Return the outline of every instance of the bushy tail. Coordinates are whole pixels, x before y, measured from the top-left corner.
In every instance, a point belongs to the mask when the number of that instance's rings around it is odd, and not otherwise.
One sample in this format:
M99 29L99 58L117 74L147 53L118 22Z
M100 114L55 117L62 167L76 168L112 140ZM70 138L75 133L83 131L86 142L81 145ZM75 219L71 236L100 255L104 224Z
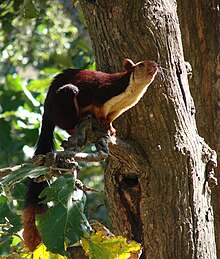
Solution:
M49 185L46 181L39 183L37 183L30 179L28 189L25 197L25 201L23 214L22 219L23 217L23 225L24 229L23 236L25 245L29 248L30 251L34 251L41 241L41 237L35 223L35 215L43 213L46 211L46 206L43 204L39 204L40 201L42 201L42 197L40 200L39 196L43 189ZM53 123L52 124L45 113L43 116L41 132L37 143L37 147L35 153L35 155L41 154L45 154L52 151L54 147L53 132L55 127Z

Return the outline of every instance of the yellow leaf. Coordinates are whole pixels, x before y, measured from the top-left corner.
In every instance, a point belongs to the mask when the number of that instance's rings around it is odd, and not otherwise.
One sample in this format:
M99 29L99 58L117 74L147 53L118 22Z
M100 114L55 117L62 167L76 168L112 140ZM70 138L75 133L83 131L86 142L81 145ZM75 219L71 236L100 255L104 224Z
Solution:
M92 259L100 258L105 259L127 259L134 255L139 253L141 249L141 245L134 241L128 243L126 239L127 238L125 238L121 236L115 236L108 238L104 236L103 237L101 232L94 233L94 231L89 238L82 238L82 246L86 253L89 254L89 258Z
M87 256L89 253L89 240L88 242L89 238L81 238L81 245L84 250Z
M40 244L37 248L33 253L33 257L31 258L36 259L68 259L66 258L68 257L64 256L58 254L54 254L48 251L46 246L44 244Z
M40 244L42 245L39 245L35 251L33 253L33 259L48 259L49 257L49 251L48 253L46 246L44 244Z

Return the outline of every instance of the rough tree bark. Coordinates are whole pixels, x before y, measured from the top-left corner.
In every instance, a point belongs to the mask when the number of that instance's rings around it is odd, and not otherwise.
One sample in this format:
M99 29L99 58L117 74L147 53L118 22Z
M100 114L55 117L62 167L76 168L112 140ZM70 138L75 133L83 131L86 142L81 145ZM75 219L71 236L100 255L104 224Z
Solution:
M190 0L184 1L178 0L178 13L180 22L185 59L191 63L193 72L192 79L189 81L192 94L195 104L197 112L196 117L199 133L211 147L217 151L219 165L220 151L220 78L220 17L219 0L192 1ZM220 188L219 186L212 191L214 208L216 241L217 245L218 257L220 259ZM220 166L216 170L216 174L219 179L220 176Z
M134 239L143 244L143 258L197 258L212 259L216 258L216 248L214 234L213 214L210 197L211 193L208 183L208 176L215 164L215 152L208 147L198 134L195 119L195 108L189 90L182 46L177 10L176 1L154 0L149 1L139 0L123 0L119 1L111 0L89 1L81 0L80 4L85 16L93 46L98 69L109 72L120 70L123 58L128 57L135 62L146 59L156 60L164 69L164 81L156 80L139 104L119 118L116 124L117 134L123 141L111 146L105 176L106 195L108 200L114 233L126 236L130 239Z

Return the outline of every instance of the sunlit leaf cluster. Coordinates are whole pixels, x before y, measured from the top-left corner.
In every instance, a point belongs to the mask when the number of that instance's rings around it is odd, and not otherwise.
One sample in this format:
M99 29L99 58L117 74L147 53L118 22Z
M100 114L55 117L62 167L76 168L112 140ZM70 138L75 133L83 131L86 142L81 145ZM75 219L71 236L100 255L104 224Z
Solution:
M70 1L66 1L66 6L58 0L52 1L10 0L5 0L0 2L0 49L1 53L0 58L0 166L11 165L21 162L33 155L33 148L36 142L40 126L42 108L46 93L53 76L64 68L71 67L79 67L84 68L92 65L92 53L85 27L80 22L77 15L77 10L70 5ZM59 134L58 139L62 139Z
M53 204L47 213L38 216L39 223L37 228L39 229L44 243L52 253L58 253L63 255L67 255L67 250L66 252L65 246L78 242L85 232L90 235L91 228L86 217L84 213L84 207L86 199L85 195L82 190L76 189L75 188L73 179L71 175L64 175L54 182L51 186L47 188L42 192L41 196L49 197L49 201L47 198L44 202L52 202ZM48 233L48 227L50 230Z
M51 258L51 253L58 254L65 256L69 255L67 247L76 243L80 244L81 237L84 237L84 243L89 242L92 228L97 229L104 235L109 231L99 224L94 224L91 226L88 220L89 216L85 211L86 197L83 191L75 187L75 175L69 174L65 174L58 179L54 179L48 187L41 193L41 197L45 197L43 202L48 205L48 209L46 213L37 216L37 226L41 234L43 242L45 246L40 245L33 254L37 259L43 254L47 258ZM23 258L31 258L27 249L22 245L21 220L20 216L23 205L23 199L26 188L24 183L29 178L35 178L49 173L50 167L37 166L32 164L25 164L10 168L12 172L5 177L0 182L0 187L4 188L1 190L0 201L0 256L11 254L12 249L15 255L19 255ZM103 247L104 253L108 254L110 250ZM104 241L95 239L96 245ZM90 242L95 242L93 237ZM44 250L46 245L48 251ZM57 258L64 258L57 255Z
M117 258L119 259L138 258L138 253L140 252L141 248L140 244L134 241L127 243L127 239L121 236L113 236L109 237L103 236L101 232L95 232L97 233L92 233L90 237L88 238L83 238L82 241L82 245L84 249L89 256L90 259L102 258L103 259L113 259ZM134 257L130 257L132 256L132 253Z
M77 19L73 19L77 12L73 7L70 11L71 17L67 14L63 5L58 0L52 1L23 1L13 0L9 1L5 0L0 5L0 48L2 55L0 55L0 70L3 74L16 72L18 66L24 67L29 64L37 68L41 68L46 66L65 67L74 65L78 66L82 66L86 63L90 63L91 55L91 49L88 48L88 44L87 37L83 30L78 31L77 27L79 22ZM80 61L76 56L80 55ZM31 12L31 16L26 15Z
M75 187L75 176L67 173L54 181L41 193L41 197L45 197L43 202L48 205L48 209L46 213L37 216L37 226L42 236L43 244L40 244L32 254L22 244L22 235L20 231L21 225L21 220L15 209L17 206L17 211L22 208L17 204L11 205L15 199L19 200L19 197L23 196L23 188L17 189L18 183L22 184L27 177L34 178L49 172L50 168L35 166L30 164L26 164L12 168L12 173L4 178L0 185L3 186L5 195L3 193L0 197L0 256L6 256L12 250L11 255L17 258L61 258L69 258L69 252L68 247L74 245L81 245L85 252L91 259L102 258L119 258L123 259L132 258L138 258L141 251L141 245L134 241L128 242L123 236L114 236L105 226L95 221L91 226L84 211L86 201L86 197L82 190Z

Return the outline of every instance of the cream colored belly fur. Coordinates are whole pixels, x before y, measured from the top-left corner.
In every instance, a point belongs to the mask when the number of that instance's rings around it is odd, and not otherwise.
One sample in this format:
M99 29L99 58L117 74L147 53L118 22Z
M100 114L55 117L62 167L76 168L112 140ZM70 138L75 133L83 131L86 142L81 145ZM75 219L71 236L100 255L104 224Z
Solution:
M95 115L97 119L103 119L107 120L110 124L118 117L124 112L131 108L132 107L137 104L146 91L148 87L153 80L153 78L147 83L137 85L137 82L135 85L132 79L129 84L129 85L125 91L119 95L112 98L102 105L103 106L90 105L80 110L80 113L86 112L90 112L94 114Z
M134 85L132 81L125 91L121 94L112 98L105 103L102 108L102 111L105 118L107 118L110 123L113 121L123 113L132 107L137 104L146 91L150 82L148 84L144 85Z

